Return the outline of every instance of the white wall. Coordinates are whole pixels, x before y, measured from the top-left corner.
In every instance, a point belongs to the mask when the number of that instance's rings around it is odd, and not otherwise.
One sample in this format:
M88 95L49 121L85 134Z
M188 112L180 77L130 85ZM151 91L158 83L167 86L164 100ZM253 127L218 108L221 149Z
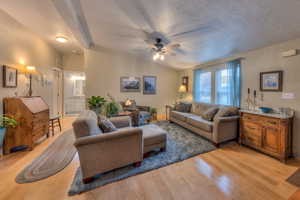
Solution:
M86 79L86 96L97 95L106 96L109 92L116 100L123 101L127 99L135 99L138 105L152 106L158 108L160 113L164 112L164 105L174 103L177 96L178 81L178 72L171 68L157 64L157 63L135 57L131 55L101 50L96 51L94 50L85 50L85 57ZM120 93L120 76L133 76L142 78L145 75L157 76L157 95L143 95L142 88L140 93Z
M72 53L68 54L64 54L63 57L63 68L65 71L69 71L84 72L84 55L82 54L77 54Z
M290 49L300 49L300 39L296 39L260 49L255 50L242 54L233 56L232 58L239 57L243 57L242 62L242 105L244 108L247 92L247 88L255 89L259 92L259 73L267 71L282 70L284 71L283 82L283 92L295 93L295 99L287 100L281 98L282 94L281 92L264 92L264 101L263 105L266 106L275 108L282 107L289 107L295 110L296 114L294 124L294 144L293 148L296 156L300 157L300 75L300 55L287 58L283 58L281 55L282 52ZM184 75L189 75L190 79L193 80L193 69L191 69L180 72L180 77ZM215 63L222 62L228 59L224 59L198 66L195 68L201 67L205 67ZM188 95L190 100L192 93ZM192 88L192 80L190 84Z
M45 78L51 81L53 77L51 69L52 67L56 67L56 64L62 57L51 47L45 42L29 31L0 9L0 78L0 113L3 113L2 99L5 97L14 96L16 92L20 96L24 96L28 91L28 79L22 71L26 65L35 65L38 71L38 76L35 76L33 82L33 95L41 95L52 108L52 92L51 85L45 86L43 87L40 80L41 78L41 74L43 74ZM14 67L19 70L18 87L14 89L2 87L2 65L6 65ZM25 65L21 66L22 61Z

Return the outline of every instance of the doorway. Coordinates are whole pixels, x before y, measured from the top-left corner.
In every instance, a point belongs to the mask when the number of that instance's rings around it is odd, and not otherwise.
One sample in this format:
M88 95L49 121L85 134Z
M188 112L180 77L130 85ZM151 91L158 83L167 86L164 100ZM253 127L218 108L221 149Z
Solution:
M85 88L85 74L84 72L80 72L64 71L64 116L76 116L85 110L86 105L85 100L85 96L84 92Z

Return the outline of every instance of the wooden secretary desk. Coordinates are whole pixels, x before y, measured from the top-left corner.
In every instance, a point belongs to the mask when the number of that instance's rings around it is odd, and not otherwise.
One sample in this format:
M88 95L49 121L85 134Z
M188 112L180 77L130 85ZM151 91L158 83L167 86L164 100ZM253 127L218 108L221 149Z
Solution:
M41 97L13 97L11 98L4 98L3 102L4 104L4 113L9 116L13 118L17 121L18 125L16 128L8 128L7 131L4 142L4 154L10 153L12 149L20 146L24 146L31 150L32 150L36 142L44 136L49 136L49 107Z
M293 120L293 116L282 116L278 114L268 114L255 112L253 111L241 110L240 113L241 116L240 121L240 135L239 140L240 144L246 145L278 159L284 163L292 154L292 134Z

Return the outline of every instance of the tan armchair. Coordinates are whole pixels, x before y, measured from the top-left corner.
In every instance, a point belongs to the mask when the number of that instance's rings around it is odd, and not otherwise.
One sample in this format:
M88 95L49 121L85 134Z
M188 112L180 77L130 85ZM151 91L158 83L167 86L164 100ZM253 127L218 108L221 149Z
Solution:
M143 134L141 129L128 127L131 123L130 117L118 117L111 120L114 125L120 129L117 131L103 134L98 125L96 114L92 111L84 111L75 121L73 124L74 132L76 137L75 146L78 152L82 173L84 183L87 183L93 180L93 176L97 174L109 171L118 168L132 164L139 166L143 158Z

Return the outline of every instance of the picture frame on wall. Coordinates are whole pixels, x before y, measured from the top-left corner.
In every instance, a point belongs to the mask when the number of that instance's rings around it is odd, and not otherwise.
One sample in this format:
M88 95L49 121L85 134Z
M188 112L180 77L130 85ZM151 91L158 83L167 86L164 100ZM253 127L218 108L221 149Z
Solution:
M6 88L16 88L18 83L18 70L12 67L11 67L4 65L3 66L3 87Z
M157 77L155 76L143 76L143 94L148 95L152 95L156 94L156 85Z
M260 91L267 91L280 92L282 91L283 79L283 71L271 71L269 72L261 72L260 75Z
M137 77L120 77L120 91L123 92L140 92L141 88L141 78Z

